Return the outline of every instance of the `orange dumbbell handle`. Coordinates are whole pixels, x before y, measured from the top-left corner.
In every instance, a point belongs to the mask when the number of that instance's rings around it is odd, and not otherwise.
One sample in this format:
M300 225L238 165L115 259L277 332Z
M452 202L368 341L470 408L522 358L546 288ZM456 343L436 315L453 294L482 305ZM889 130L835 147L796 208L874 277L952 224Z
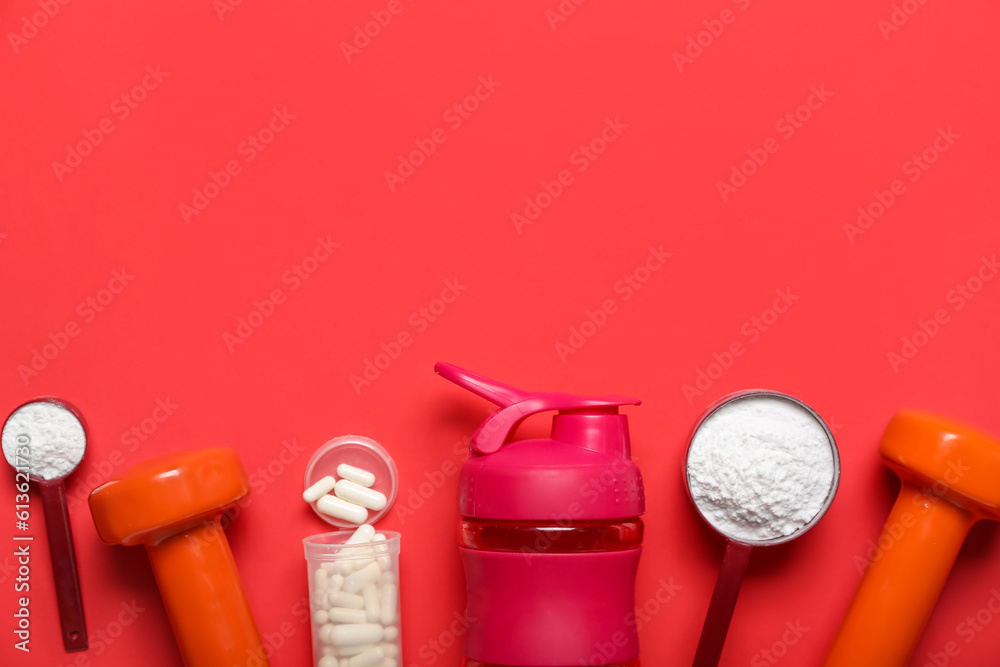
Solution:
M228 667L237 666L266 667L269 662L242 586L238 571L219 519L215 517L147 548L159 589L186 667Z
M861 581L824 663L824 667L906 667L916 646L969 530L976 520L969 512L946 500L922 492L914 486L905 483L879 538L878 549Z

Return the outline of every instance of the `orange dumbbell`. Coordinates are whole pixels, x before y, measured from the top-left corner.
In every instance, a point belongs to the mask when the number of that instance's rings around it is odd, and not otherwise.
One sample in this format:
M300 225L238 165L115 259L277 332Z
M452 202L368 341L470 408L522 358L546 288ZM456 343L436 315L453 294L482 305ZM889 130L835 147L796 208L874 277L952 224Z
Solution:
M251 664L266 667L268 660L220 520L223 512L250 492L249 481L236 452L228 447L169 453L135 465L117 479L105 483L90 494L89 503L99 535L106 544L145 545L185 666L189 667L218 667Z
M902 488L878 541L878 549L861 581L825 661L825 667L902 667L907 666L971 525L982 519L1000 520L1000 443L972 428L946 418L915 410L903 410L893 415L881 440L880 453L883 462L901 477Z

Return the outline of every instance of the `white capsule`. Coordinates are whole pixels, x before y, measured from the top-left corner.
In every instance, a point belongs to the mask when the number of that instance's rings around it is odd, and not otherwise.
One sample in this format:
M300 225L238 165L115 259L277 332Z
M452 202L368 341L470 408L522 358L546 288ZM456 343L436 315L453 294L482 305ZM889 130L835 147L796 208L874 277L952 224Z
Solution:
M349 658L345 657L340 659L338 667L349 667Z
M364 599L359 595L341 590L328 592L328 600L331 607L345 607L359 610L364 608Z
M359 526L350 537L346 540L345 545L364 544L370 543L373 539L376 533L374 527L369 524L364 524L366 525Z
M380 568L384 570L391 567L391 561L388 556L388 546L385 544L378 545L373 541L370 545L357 549L356 556L366 556L363 558L356 558L351 561L353 565L353 570L358 570L362 569L373 562L377 562Z
M367 622L379 622L381 615L380 610L378 589L374 583L369 583L364 586L362 590L362 595L365 604L364 608Z
M348 593L358 593L366 584L375 582L380 578L381 571L377 563L372 562L362 569L354 572L346 577L342 589Z
M318 632L318 636L321 642L327 644L331 643L331 634L330 634L335 626L333 624L327 623L320 627Z
M399 654L399 647L394 643L384 642L379 645L383 648L386 658L396 658Z
M346 656L352 656L362 652L371 645L361 644L357 645L339 646L334 649L337 655L341 657Z
M354 523L359 524L364 524L368 517L368 511L362 506L328 494L321 497L317 502L316 506L319 511L330 516Z
M322 591L313 591L309 597L309 601L315 609L325 609L331 605L326 598L326 590Z
M329 620L334 623L365 623L367 619L365 610L345 607L334 607L329 610Z
M361 559L354 559L351 561L353 570L360 570L372 563L375 562L375 558L365 558ZM366 552L370 552L370 550L366 550Z
M397 601L397 588L395 584L387 583L382 586L380 594L380 620L383 625L390 625L396 621Z
M340 574L334 574L329 577L327 586L328 590L338 590L342 587L344 580L344 576Z
M378 624L347 624L334 626L330 633L331 643L340 646L378 643L383 638L383 627Z
M324 656L328 656L335 657L337 656L337 652L335 648L331 646L322 646L322 652Z
M386 657L383 661L379 667L397 667L398 663L393 657Z
M339 662L336 657L328 656L324 656L317 662L317 667L339 667Z
M334 492L337 497L349 502L354 503L375 511L381 510L386 506L387 502L386 496L380 492L370 488L365 487L346 479L342 479L336 482Z
M313 615L313 619L315 624L321 626L329 622L329 616L327 610L322 608L316 610Z
M352 657L347 661L348 667L370 667L382 662L384 655L384 650L379 646L370 646L360 653Z
M325 591L328 586L329 575L327 571L322 569L317 569L314 574L314 586L317 591Z
M331 561L327 561L320 564L320 568L326 571L331 574L336 571L336 567L335 563Z
M391 570L386 570L388 571L383 572L380 578L381 582L386 583L396 583L396 577L395 573Z
M375 475L369 471L346 464L340 464L337 468L337 474L339 477L353 482L364 487L371 487L376 480Z
M379 566L384 572L391 569L391 559L388 553L388 545L384 543L387 541L386 536L378 532L373 538L372 543L373 547L372 550L376 553L382 554L375 559Z
M349 560L345 559L345 561L349 566L349 571L360 570L373 560L373 558L357 558L360 556L365 556L370 554L374 551L368 546L357 546L370 544L374 538L375 530L371 525L366 524L359 527L344 544L355 547L345 551L345 554L351 557Z
M336 481L334 477L330 476L325 476L306 489L303 493L302 497L305 502L310 503L314 502L331 491L335 486Z
M390 642L395 641L399 635L399 630L395 625L385 626L383 633L383 639Z

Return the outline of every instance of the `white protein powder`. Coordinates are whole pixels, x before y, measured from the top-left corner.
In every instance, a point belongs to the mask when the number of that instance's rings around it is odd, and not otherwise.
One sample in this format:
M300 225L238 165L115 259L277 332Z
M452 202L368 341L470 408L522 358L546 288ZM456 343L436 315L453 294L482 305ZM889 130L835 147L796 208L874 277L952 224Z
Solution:
M2 432L2 448L6 459L11 466L17 467L27 462L30 476L40 479L51 480L67 475L76 467L83 458L86 442L84 428L75 415L68 409L59 404L47 401L38 401L21 406L7 419ZM16 449L28 445L28 455L16 456Z
M822 510L835 479L833 446L824 427L810 411L791 400L769 395L750 395L730 402L717 409L698 427L689 450L687 466L688 483L694 502L712 525L727 536L740 541L757 542L790 535L806 525Z

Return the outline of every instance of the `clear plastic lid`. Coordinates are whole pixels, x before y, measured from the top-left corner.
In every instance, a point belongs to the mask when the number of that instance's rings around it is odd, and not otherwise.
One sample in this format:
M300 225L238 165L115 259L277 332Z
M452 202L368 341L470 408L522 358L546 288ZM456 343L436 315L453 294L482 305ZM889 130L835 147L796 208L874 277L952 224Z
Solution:
M375 475L375 481L371 488L386 496L387 502L383 509L376 511L369 510L369 516L365 523L374 524L389 512L397 495L398 489L398 475L395 463L386 449L376 441L363 436L347 435L332 439L317 449L307 465L304 483L306 489L325 476L331 476L339 480L336 467L345 464L368 471ZM317 515L330 524L342 528L357 528L357 524L324 514L317 509L317 502L309 503Z

